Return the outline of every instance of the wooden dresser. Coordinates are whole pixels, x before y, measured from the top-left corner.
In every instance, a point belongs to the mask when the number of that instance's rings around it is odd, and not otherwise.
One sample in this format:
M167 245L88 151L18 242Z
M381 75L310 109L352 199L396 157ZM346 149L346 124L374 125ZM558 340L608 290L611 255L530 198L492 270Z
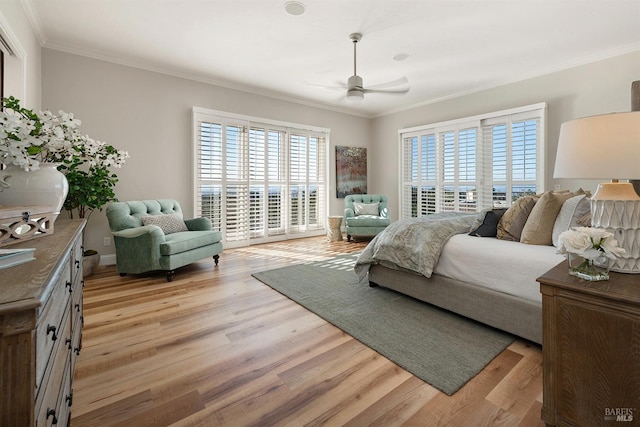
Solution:
M543 398L542 419L548 426L591 426L640 425L640 275L611 273L608 281L590 282L569 275L565 261L540 277L543 318Z
M0 426L68 426L73 398L72 383L76 360L81 348L81 332L83 320L82 293L82 240L85 220L68 221L57 220L52 235L12 245L8 248L36 248L35 260L0 271Z

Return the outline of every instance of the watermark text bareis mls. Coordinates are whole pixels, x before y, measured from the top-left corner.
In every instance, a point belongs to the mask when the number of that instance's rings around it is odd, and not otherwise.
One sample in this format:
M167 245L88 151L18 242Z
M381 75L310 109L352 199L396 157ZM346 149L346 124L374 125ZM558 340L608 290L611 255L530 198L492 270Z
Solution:
M604 421L612 421L629 422L633 421L633 416L636 408L605 408L604 415Z

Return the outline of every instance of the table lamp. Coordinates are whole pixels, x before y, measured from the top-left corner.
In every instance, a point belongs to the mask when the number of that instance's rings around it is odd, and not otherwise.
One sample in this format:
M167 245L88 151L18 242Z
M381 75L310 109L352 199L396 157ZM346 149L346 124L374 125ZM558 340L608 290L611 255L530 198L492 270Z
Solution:
M629 182L620 182L619 179L640 179L640 111L616 113L587 117L569 121L562 124L560 132L555 163L554 178L589 179L611 179L611 182L600 184L591 199L592 226L604 229L614 234L619 245L625 249L625 255L616 259L610 269L621 273L640 273L640 197Z

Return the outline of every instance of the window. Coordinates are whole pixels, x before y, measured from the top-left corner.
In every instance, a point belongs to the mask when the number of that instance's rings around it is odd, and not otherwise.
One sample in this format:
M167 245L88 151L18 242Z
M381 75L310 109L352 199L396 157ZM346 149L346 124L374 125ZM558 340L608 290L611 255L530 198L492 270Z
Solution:
M294 237L323 234L327 208L326 187L326 148L329 131L325 129L308 129L301 125L286 124L194 108L195 198L195 212L212 220L214 229L221 230L226 247L234 247Z
M425 216L432 213L450 211L475 211L490 207L508 206L518 198L528 194L534 194L544 189L544 124L547 105L543 103L474 117L400 130L401 169L400 173L401 191L401 218Z

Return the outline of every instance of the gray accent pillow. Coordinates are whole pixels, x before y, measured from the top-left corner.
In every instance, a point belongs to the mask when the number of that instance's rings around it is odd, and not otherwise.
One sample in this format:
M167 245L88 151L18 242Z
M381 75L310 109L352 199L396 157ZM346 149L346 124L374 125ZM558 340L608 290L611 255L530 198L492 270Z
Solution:
M371 203L369 204L354 202L354 212L356 216L363 215L368 215L379 216L379 203Z
M152 215L142 216L141 219L144 225L155 225L161 228L165 235L185 231L189 231L187 227L181 216L177 214L162 214L160 215Z
M558 247L558 238L561 233L573 227L590 226L591 224L590 198L584 194L580 194L565 201L561 208L554 224L552 235L552 240L553 246Z

